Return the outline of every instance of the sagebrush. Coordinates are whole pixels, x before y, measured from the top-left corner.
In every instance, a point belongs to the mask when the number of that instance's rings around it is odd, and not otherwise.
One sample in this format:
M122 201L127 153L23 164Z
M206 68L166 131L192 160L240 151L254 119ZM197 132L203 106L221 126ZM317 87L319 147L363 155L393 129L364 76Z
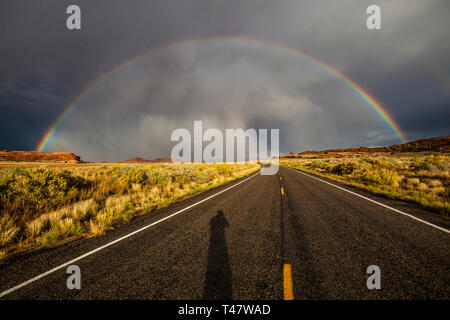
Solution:
M282 165L322 175L360 187L378 194L382 194L392 198L414 202L424 207L436 210L446 215L450 212L449 198L450 194L450 158L446 155L420 155L416 156L388 156L316 159L286 159L281 161Z
M217 186L257 171L260 165L254 164L168 164L132 165L115 164L111 165L77 165L62 167L41 166L31 167L16 167L12 164L0 170L0 256L5 257L9 253L30 247L51 245L73 236L103 234L120 221L129 222L138 213L148 213L156 208L163 207L185 197Z

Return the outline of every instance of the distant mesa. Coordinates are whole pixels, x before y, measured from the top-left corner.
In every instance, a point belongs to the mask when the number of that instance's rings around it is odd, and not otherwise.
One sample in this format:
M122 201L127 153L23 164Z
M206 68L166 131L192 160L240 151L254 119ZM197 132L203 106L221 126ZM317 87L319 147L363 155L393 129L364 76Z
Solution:
M444 137L439 137L423 139L398 145L394 145L386 147L368 147L362 146L358 148L352 148L330 149L319 151L313 150L309 150L299 153L290 152L289 155L281 156L283 158L288 158L303 157L308 158L312 157L325 158L336 158L352 155L356 155L392 153L421 152L431 152L450 153L450 136L446 136Z
M137 157L127 160L121 162L126 163L162 163L173 162L171 158L157 158L153 160L148 160L138 157Z
M0 152L0 161L9 161L32 162L49 162L72 163L79 163L83 162L80 157L72 153L66 152L60 152L50 153L31 151L8 151L4 150Z

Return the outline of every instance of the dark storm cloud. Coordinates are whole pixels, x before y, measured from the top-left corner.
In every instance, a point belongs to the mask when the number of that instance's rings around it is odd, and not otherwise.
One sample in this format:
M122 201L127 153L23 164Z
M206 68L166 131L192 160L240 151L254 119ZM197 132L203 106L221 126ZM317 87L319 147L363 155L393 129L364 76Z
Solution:
M365 8L374 1L212 1L208 0L176 1L20 1L5 0L0 5L0 149L31 149L74 97L91 82L122 61L150 48L175 41L205 36L226 35L240 35L286 44L327 62L359 83L382 102L411 139L448 134L449 104L450 99L449 82L436 76L436 70L449 70L450 53L448 1L381 1L383 30L371 32L365 28ZM170 130L181 125L191 129L193 119L203 119L211 126L282 128L280 135L282 151L328 147L390 144L400 142L359 98L347 87L319 68L313 69L304 61L267 52L256 52L244 47L216 49L192 45L175 47L140 64L141 69L122 73L120 78L109 80L80 101L78 109L65 124L48 150L76 151L87 160L122 159L137 155L148 157L170 154ZM70 32L65 27L65 8L74 2L82 8L82 31ZM136 134L148 136L139 144Z

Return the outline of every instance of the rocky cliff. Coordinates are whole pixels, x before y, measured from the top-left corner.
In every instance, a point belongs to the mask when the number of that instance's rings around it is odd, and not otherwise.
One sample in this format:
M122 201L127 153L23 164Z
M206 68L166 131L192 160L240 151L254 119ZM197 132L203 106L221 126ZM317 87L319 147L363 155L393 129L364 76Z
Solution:
M8 151L4 150L0 152L0 161L10 161L33 162L51 162L74 163L78 163L82 162L79 156L72 153L64 152L49 153L32 151Z

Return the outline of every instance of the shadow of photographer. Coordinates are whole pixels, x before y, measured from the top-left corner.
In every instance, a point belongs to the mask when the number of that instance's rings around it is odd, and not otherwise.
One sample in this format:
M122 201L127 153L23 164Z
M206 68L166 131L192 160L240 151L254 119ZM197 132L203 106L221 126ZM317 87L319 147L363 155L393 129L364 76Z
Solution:
M204 299L213 300L228 300L232 298L231 268L229 262L229 257L225 235L225 228L229 227L229 224L222 210L218 210L216 215L210 221L210 242L208 256L206 275L204 293Z

